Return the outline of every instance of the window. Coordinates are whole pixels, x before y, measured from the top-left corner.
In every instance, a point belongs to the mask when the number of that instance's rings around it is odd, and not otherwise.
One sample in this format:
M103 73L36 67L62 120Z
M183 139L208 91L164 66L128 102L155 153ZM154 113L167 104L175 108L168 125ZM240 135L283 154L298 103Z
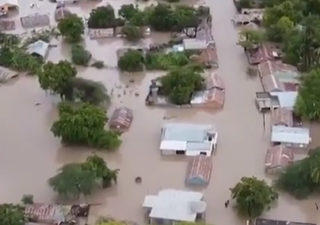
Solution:
M206 157L207 153L205 152L200 152L200 155L205 155Z
M176 153L176 155L185 155L185 151L181 150L177 150Z

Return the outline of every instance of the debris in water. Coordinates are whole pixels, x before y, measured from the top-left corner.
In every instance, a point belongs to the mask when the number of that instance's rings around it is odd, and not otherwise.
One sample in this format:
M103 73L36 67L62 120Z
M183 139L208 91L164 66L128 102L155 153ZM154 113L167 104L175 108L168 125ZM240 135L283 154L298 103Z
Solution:
M135 178L135 183L139 184L142 183L142 178L138 176L138 177Z
M30 6L30 8L33 8L35 4L33 3L31 3Z
M122 97L120 96L122 95L118 94L118 98Z
M126 95L126 91L124 89L123 91L123 95Z
M135 93L135 96L139 96L139 93Z
M134 83L135 81L136 80L132 79L128 81L131 83Z
M37 106L41 105L41 103L36 103L35 106Z

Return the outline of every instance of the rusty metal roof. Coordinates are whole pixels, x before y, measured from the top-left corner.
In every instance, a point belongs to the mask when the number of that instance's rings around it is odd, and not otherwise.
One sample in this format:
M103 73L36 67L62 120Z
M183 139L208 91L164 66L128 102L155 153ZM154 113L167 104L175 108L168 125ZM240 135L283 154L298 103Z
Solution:
M133 111L130 109L126 107L118 107L113 113L109 121L109 126L112 128L128 128L130 127L133 120Z
M207 89L217 88L222 90L226 89L225 88L224 82L222 78L221 77L217 75L217 73L212 72L210 76L205 79L206 90Z
M294 155L293 150L286 147L282 145L276 145L278 146L273 146L268 149L267 152L266 156L265 163L266 168L274 168L278 167L283 168L287 166L294 161Z
M279 108L271 111L271 121L272 125L280 125L289 126L293 126L293 120L292 111L289 110L284 108Z
M200 156L196 156L191 159L188 165L186 180L186 183L188 183L188 180L196 178L196 179L200 179L200 182L203 184L208 184L210 180L211 174L212 169L213 165L211 158L206 156L198 155Z

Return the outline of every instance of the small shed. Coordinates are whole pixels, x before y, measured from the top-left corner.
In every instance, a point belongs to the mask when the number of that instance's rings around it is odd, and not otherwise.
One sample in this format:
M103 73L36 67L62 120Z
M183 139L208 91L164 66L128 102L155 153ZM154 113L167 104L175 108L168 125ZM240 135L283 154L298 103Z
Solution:
M208 185L210 181L211 173L213 164L211 158L206 156L200 155L191 159L188 165L185 183L188 185L196 185L201 186Z
M210 108L215 108L219 109L223 108L225 100L225 90L222 90L215 88L207 91L205 92L208 92L205 97L206 99L204 105Z
M294 154L293 150L288 148L283 145L277 145L269 148L267 151L265 162L265 168L266 172L274 174L279 172L292 163L293 163L294 159Z
M292 111L289 110L285 108L279 108L275 109L272 109L271 112L271 124L274 125L281 125L290 127L293 126L293 118Z
M115 130L121 132L127 131L130 127L133 120L133 111L130 109L126 107L118 107L113 113L109 121L109 125L110 129Z
M22 17L20 19L21 25L25 28L31 28L40 27L49 26L50 24L50 18L48 14L33 14L28 16Z

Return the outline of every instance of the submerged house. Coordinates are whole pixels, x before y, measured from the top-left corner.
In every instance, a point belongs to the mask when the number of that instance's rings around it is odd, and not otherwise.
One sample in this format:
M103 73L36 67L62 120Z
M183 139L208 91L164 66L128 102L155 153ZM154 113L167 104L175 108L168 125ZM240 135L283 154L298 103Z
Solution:
M193 157L190 161L188 165L185 183L188 185L192 185L201 186L208 185L210 181L211 173L213 165L211 157L208 157L201 155Z
M259 218L255 220L254 224L257 225L317 225L314 223L297 222L293 221L277 220L270 219Z
M89 212L90 208L90 205L85 204L79 205L51 205L35 203L36 204L31 204L26 206L25 209L25 215L29 222L41 223L46 224L59 224L63 222L70 222L79 217L88 217Z
M297 152L306 152L309 145L311 141L310 132L308 128L296 127L287 127L282 125L280 126L272 126L271 135L271 141L273 145L283 145L286 147L291 148L295 150L300 150Z
M277 145L269 148L267 151L265 162L265 169L267 173L271 173L273 174L278 173L280 172L294 161L294 154L293 150L283 145Z
M256 92L256 102L258 106L258 109L261 111L271 110L279 108L283 108L287 110L292 111L294 107L298 92L293 91L290 91L286 92Z
M26 52L31 55L34 56L41 58L45 58L47 55L49 47L49 43L47 43L41 40L39 40L27 46Z
M130 109L126 107L118 107L113 113L109 121L109 125L110 129L117 131L122 133L123 132L127 131L130 127L133 120L133 110Z
M196 156L200 155L211 156L212 152L216 149L218 137L218 133L215 129L213 125L205 124L196 124L174 123L168 123L162 126L161 133L161 137L160 150L162 155L177 155Z
M20 20L22 27L27 28L31 28L40 27L49 26L50 24L50 18L48 14L34 14L26 16L20 18Z
M8 12L12 9L16 9L15 10L19 8L19 1L17 0L1 0L0 5L0 17L3 16L7 16Z
M292 127L294 123L293 122L293 116L292 111L285 108L279 108L271 110L271 125L280 125L290 127Z
M159 192L158 195L148 195L146 196L142 205L147 211L149 220L149 224L163 224L172 225L178 222L194 222L198 219L203 219L206 208L206 204L203 200L203 194L199 192L184 191L171 189L166 189Z

